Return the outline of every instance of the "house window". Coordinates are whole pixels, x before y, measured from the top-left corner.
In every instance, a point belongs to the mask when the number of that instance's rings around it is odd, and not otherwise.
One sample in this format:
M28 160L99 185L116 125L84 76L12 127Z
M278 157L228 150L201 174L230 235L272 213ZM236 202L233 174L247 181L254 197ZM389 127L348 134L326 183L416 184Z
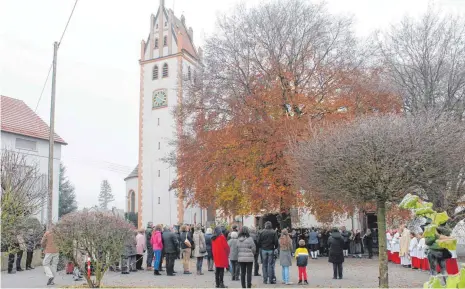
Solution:
M167 22L166 20L164 23L165 28L166 27L168 23Z
M157 30L158 28L158 24L157 23L155 27L156 27Z
M163 45L166 46L168 45L167 40L167 36L164 36L163 41Z
M160 150L161 145L159 141L158 144L158 150Z
M35 151L37 150L37 142L20 138L16 138L16 140L15 145L16 149L21 149Z
M131 190L129 194L130 194L130 212L134 213L135 211L135 192Z
M158 170L158 177L160 177L160 170Z
M154 44L155 48L158 48L158 38L156 38L155 41L155 46Z
M158 66L156 64L153 68L153 72L152 77L153 80L158 79L158 72L159 74L158 70Z
M166 62L163 66L163 70L162 74L164 74L161 76L165 77L168 77L168 65Z
M160 197L158 197L158 204L160 204Z
M159 127L160 123L160 118L158 118L157 120L157 124Z
M188 68L188 80L191 80L191 69L189 65Z

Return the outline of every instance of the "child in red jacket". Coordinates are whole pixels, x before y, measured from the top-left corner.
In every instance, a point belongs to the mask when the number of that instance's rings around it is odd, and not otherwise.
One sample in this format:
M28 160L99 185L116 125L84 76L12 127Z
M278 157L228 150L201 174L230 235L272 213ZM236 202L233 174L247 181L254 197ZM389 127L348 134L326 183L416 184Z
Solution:
M221 227L216 227L212 239L212 253L214 262L216 267L215 274L216 288L228 288L224 284L224 271L229 265L228 256L229 258L229 253L230 249L226 240L225 236L223 235Z

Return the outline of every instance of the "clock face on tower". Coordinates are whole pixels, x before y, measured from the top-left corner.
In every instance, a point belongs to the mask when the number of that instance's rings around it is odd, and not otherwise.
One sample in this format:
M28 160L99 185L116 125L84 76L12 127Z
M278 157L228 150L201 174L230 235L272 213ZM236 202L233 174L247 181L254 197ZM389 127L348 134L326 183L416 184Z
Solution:
M154 109L165 107L167 107L167 95L166 90L157 90L153 92L152 107Z

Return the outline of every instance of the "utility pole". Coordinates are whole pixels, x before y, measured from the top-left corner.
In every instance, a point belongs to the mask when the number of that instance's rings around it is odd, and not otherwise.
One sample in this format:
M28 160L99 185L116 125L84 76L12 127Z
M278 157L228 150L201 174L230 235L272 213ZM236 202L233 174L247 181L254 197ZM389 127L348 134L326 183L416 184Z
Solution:
M53 216L53 195L54 167L54 131L55 109L56 80L57 56L57 51L59 46L59 42L54 42L53 64L52 79L51 103L50 112L50 124L49 147L48 174L48 193L47 216L47 220L48 228L50 228L52 224Z

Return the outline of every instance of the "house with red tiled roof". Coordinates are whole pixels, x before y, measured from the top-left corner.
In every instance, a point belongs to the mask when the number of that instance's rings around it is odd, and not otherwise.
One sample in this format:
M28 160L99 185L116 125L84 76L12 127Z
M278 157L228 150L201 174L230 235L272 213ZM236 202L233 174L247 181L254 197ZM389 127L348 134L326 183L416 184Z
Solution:
M2 151L8 149L26 155L29 161L38 165L43 181L44 186L48 187L48 168L50 128L24 101L6 96L2 95L0 101L1 112L0 116L1 130L1 147ZM68 144L58 134L54 134L54 178L52 206L53 221L58 221L58 188L59 172L62 146ZM46 205L37 213L36 217L43 223L47 223L47 210Z

